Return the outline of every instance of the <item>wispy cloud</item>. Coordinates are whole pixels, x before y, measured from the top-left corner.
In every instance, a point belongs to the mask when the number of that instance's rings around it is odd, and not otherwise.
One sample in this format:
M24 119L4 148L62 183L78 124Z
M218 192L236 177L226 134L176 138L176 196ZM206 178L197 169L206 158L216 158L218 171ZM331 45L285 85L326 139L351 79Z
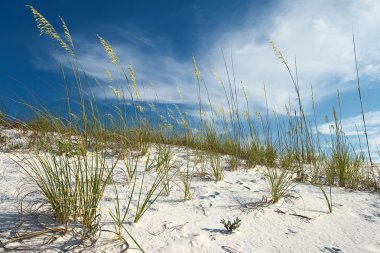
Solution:
M346 118L341 120L342 127L346 135L351 135L364 134L364 127L363 122L362 115L357 115L352 117ZM380 111L373 111L365 113L365 116L368 134L371 135L378 134L380 131ZM333 123L325 123L318 126L319 130L322 134L329 134L330 132L330 125L335 123L331 122Z

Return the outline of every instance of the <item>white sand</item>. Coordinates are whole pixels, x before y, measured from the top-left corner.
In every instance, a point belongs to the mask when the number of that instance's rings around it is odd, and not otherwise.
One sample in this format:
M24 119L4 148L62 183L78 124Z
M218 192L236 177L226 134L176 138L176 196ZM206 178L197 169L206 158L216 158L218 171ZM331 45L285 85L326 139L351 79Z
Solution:
M281 200L278 204L254 208L253 203L258 203L265 195L269 199L270 195L264 178L259 168L249 171L230 171L226 168L224 180L217 183L194 177L191 188L192 200L184 202L182 190L173 183L170 196L161 196L144 215L136 225L132 223L135 207L133 203L126 227L146 252L315 252L380 252L380 194L333 187L333 214L328 214L326 203L320 190L313 185L297 183L290 193L294 196L286 201ZM36 218L29 214L19 215L19 193L25 178L20 167L12 160L30 156L27 152L17 152L17 157L9 153L0 152L0 241L5 243L15 235L35 229L32 225ZM75 248L68 248L78 240L70 233L64 236L58 235L52 243L42 246L40 244L47 240L47 235L36 237L29 240L7 244L7 247L18 247L31 252L43 249L52 253ZM84 249L90 252L120 252L123 248L122 243L115 241L117 235L107 232L102 232L99 239L94 246ZM109 215L109 210L113 209L114 194L111 187L107 187L102 206L102 230L113 230L112 220ZM235 233L227 233L220 222L221 218L233 220L238 216L243 222ZM183 148L174 148L177 164L187 165L183 160L187 153ZM127 203L127 194L130 190L129 185L118 184L123 205ZM125 234L126 239L132 248L137 248L131 239ZM124 169L123 161L118 161L117 170ZM182 186L181 181L176 177L177 184ZM139 252L135 249L131 249L127 252ZM147 186L152 178L147 177ZM143 160L138 168L142 170ZM0 244L0 252L4 250ZM21 225L20 220L25 221Z

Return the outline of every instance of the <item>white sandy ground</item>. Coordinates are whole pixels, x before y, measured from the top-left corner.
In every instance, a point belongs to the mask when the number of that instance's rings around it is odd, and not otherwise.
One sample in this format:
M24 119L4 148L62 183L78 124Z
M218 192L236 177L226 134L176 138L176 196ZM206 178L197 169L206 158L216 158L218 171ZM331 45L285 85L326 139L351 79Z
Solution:
M340 188L333 188L333 214L328 214L326 204L320 189L309 184L296 183L291 192L293 197L274 205L259 207L253 203L260 203L264 195L270 198L266 182L259 168L248 171L230 171L226 168L224 180L218 183L194 177L191 188L192 200L184 202L182 190L173 183L170 196L161 196L143 216L137 224L132 223L135 207L135 201L125 226L146 252L209 252L332 252L380 252L380 194L364 191L352 191ZM20 196L26 179L22 169L13 161L30 156L30 152L24 151L0 152L0 241L4 243L10 240L13 236L32 231L43 230L35 224L39 221L46 226L55 227L46 217L37 216L24 210L24 215L20 215ZM83 250L73 246L79 239L71 232L66 235L58 235L53 238L48 234L19 242L7 244L8 248L24 249L24 252L66 252ZM126 249L125 244L115 240L115 234L103 231L95 245L84 249L85 252L121 252ZM115 195L110 185L106 190L102 205L102 230L113 230L113 223L108 211L113 210ZM220 222L222 218L231 220L238 217L243 221L236 233L228 234ZM190 153L183 148L174 148L176 163L184 168L187 164L182 160ZM127 202L127 194L131 189L119 178L118 188L124 206ZM127 252L138 252L132 240L125 234L126 239L131 247ZM124 168L124 163L120 160L116 166L119 171ZM139 168L142 169L144 162L142 158ZM151 177L147 177L147 186L151 181ZM181 186L181 181L176 177L176 182ZM50 244L42 245L49 240L53 240ZM0 252L5 251L0 243ZM28 199L34 199L32 194Z

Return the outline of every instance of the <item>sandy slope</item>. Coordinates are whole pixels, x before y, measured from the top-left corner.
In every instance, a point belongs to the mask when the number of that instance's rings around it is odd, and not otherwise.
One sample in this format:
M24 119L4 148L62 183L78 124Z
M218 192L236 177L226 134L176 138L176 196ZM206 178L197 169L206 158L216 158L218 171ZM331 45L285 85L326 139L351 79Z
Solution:
M327 206L319 189L309 184L296 184L291 193L293 197L274 205L259 206L263 197L269 195L266 183L259 168L247 172L243 170L238 172L226 171L224 180L217 183L195 177L191 186L192 200L184 202L182 190L174 184L169 196L161 196L153 206L146 213L137 224L132 224L134 210L133 206L126 227L147 252L319 252L380 252L380 196L376 193L354 191L338 188L333 188L333 214L327 214ZM20 168L13 160L28 156L28 153L18 153L17 158L9 153L0 153L0 241L5 242L18 233L37 229L33 223L37 217L30 214L21 217L18 212L20 206L18 196L24 176ZM55 237L53 242L45 247L39 244L47 240L47 236L42 236L20 242L13 243L6 246L27 248L29 252L44 249L53 252L58 252L65 249L69 251L78 239L72 234ZM85 250L96 252L119 252L124 248L122 243L114 241L116 235L103 231L95 245ZM106 191L102 205L103 229L113 230L112 222L108 211L113 208L114 194L110 186ZM241 227L234 234L228 234L220 223L221 218L234 220L237 216L242 220ZM126 203L127 194L130 190L128 185L118 184L122 203ZM188 153L178 147L175 151L178 164L185 164L181 160ZM117 169L123 169L124 163L118 162ZM132 240L126 237L132 248L135 247ZM137 250L131 249L127 252L137 252Z

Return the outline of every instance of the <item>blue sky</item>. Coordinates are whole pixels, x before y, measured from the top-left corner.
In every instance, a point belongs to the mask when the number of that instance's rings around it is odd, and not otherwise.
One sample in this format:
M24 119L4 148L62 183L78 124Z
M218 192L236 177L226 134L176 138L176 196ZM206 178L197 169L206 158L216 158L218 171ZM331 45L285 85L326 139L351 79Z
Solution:
M125 65L132 63L136 71L137 81L146 99L154 100L156 91L162 103L176 103L190 107L197 103L197 89L191 57L195 55L208 86L215 106L225 106L222 89L213 75L212 69L222 77L226 78L221 50L225 52L229 66L231 66L230 55L232 51L237 82L246 84L251 110L261 110L265 105L263 86L267 89L269 107L281 112L288 101L295 102L295 95L291 81L284 67L274 54L268 39L274 40L292 68L296 55L301 92L307 112L311 113L311 84L314 90L319 123L323 131L328 132L328 128L323 124L325 115L331 115L332 107L337 106L336 95L339 89L342 99L342 114L345 131L349 134L355 134L355 124L361 129L359 100L357 96L355 66L352 42L352 29L355 33L364 104L368 119L373 149L380 141L380 106L378 102L380 69L380 2L375 0L357 1L353 0L277 1L235 1L227 0L189 1L182 0L160 1L76 1L66 0L42 1L3 0L1 4L0 24L3 36L0 42L0 95L9 112L16 106L8 99L29 100L34 94L37 100L50 105L58 111L65 95L56 61L67 67L63 50L54 46L46 36L40 36L30 12L24 5L31 4L59 30L60 22L58 15L64 18L73 36L79 58L87 73L105 83L110 82L105 68L113 69L96 37L97 33L109 41ZM99 100L112 96L112 89L94 87L95 94ZM114 83L121 83L119 77L115 75ZM183 100L178 93L179 88L185 96ZM22 114L23 110L15 113Z

